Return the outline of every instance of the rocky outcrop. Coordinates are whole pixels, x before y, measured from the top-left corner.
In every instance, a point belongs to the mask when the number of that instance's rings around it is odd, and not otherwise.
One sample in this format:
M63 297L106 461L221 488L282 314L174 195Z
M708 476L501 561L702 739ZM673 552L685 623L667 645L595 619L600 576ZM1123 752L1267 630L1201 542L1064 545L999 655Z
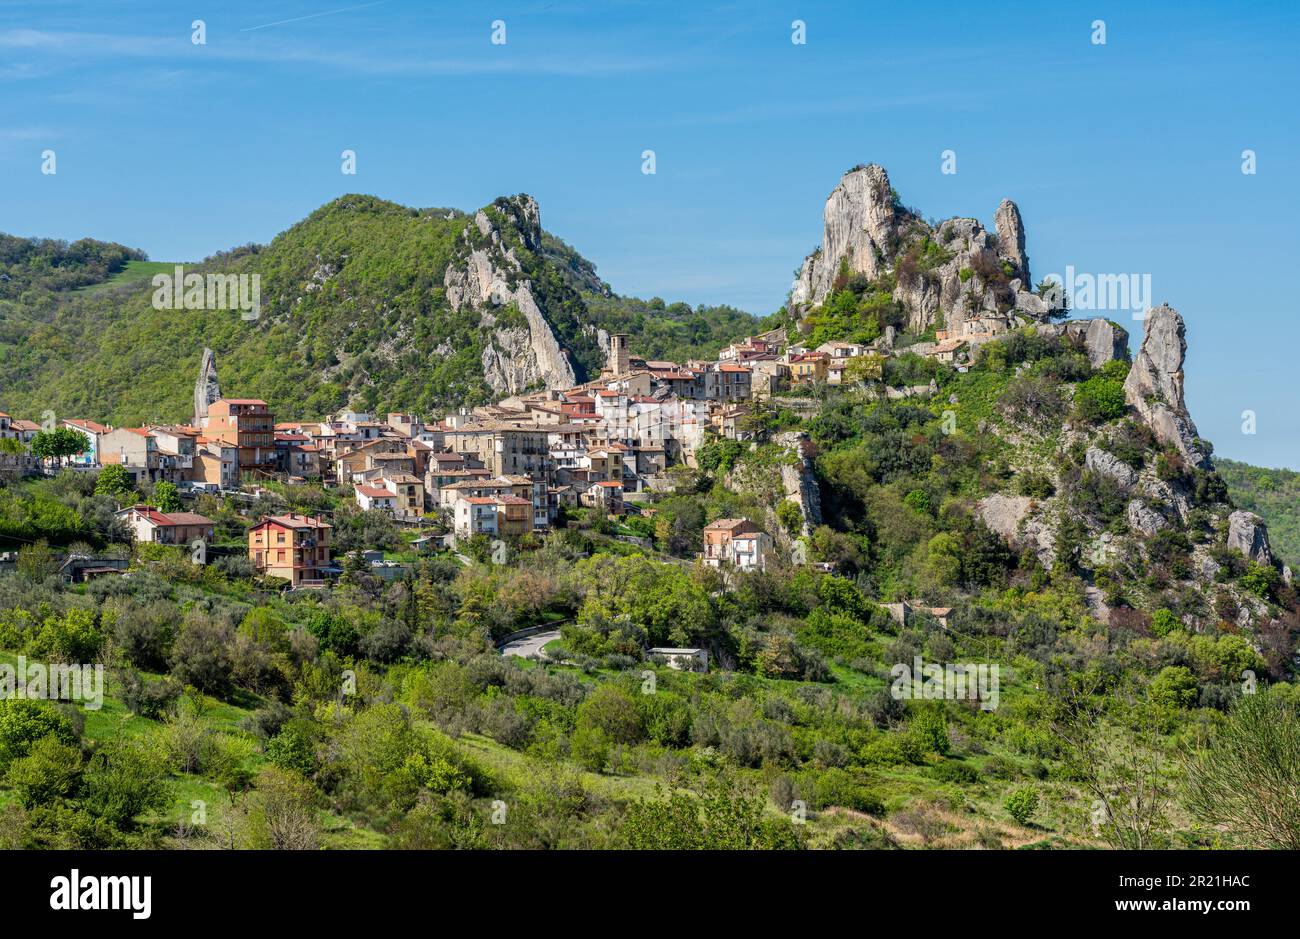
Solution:
M1093 368L1098 368L1110 361L1129 361L1128 332L1116 324L1103 318L1072 320L1060 323L1042 323L1037 326L1038 332L1043 335L1067 338L1081 346Z
M205 347L194 391L194 427L204 427L208 413L209 405L219 399L221 395L213 350Z
M1243 511L1233 511L1228 518L1227 546L1238 551L1248 559L1257 563L1268 565L1272 563L1272 556L1266 526L1262 518L1254 513Z
M808 434L801 432L786 432L775 436L774 441L789 450L796 459L781 462L781 478L786 498L799 505L803 516L802 535L810 535L814 529L822 524L819 488L811 455Z
M1127 520L1130 528L1134 531L1151 537L1170 524L1163 516L1140 500L1134 499L1127 505Z
M1021 280L1024 285L1032 286L1028 258L1025 248L1025 232L1023 222L1017 205L1009 199L1003 199L995 215L995 227L998 237L1000 252L1002 256L1010 260L1015 270L1015 276Z
M1165 303L1147 313L1143 342L1124 385L1127 403L1136 410L1161 443L1174 446L1190 464L1204 467L1209 460L1200 443L1196 429L1184 403L1184 377L1183 366L1186 352L1185 325L1181 315Z
M1029 512L1033 502L1030 497L993 494L980 501L977 506L977 510L984 523L989 529L1009 542L1015 543L1021 522Z
M1004 199L995 214L995 233L990 232L975 218L951 218L933 227L899 204L884 168L874 164L856 167L845 174L824 207L824 243L805 259L791 292L791 309L800 314L824 302L842 269L874 279L890 271L897 275L893 296L908 312L908 332L919 333L941 322L955 335L961 335L965 321L985 315L1017 311L1033 319L1045 318L1056 310L1052 302L1029 291L1030 276L1023 221L1016 203Z
M816 305L821 303L829 293L843 261L850 271L874 278L884 272L886 259L891 256L899 220L888 176L882 167L872 164L854 168L845 174L827 199L823 212L824 234L822 247L806 258L792 297L792 303Z
M485 381L500 395L516 394L541 385L548 389L569 388L577 382L572 363L537 302L514 247L508 243L500 223L482 209L467 224L462 236L463 246L460 259L449 266L444 277L447 300L457 312L467 306L481 312L480 325L491 331L481 357ZM517 232L523 247L534 253L541 249L540 213L535 199L522 195L496 202L492 208L509 216L510 228ZM522 326L513 322L497 323L511 307L523 316Z
M1128 491L1136 484L1138 478L1136 471L1113 454L1095 447L1090 447L1085 453L1085 466L1090 471L1108 477L1118 484L1123 490Z

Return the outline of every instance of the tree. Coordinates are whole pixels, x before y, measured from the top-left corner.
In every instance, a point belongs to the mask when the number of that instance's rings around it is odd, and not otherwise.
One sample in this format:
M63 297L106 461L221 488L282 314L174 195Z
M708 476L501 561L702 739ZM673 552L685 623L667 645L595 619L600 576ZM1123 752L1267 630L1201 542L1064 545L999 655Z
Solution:
M1088 422L1099 423L1122 417L1126 410L1126 399L1122 381L1102 375L1096 375L1079 384L1075 396L1075 405L1080 416Z
M257 780L258 803L250 818L255 843L271 850L314 850L320 846L322 830L318 820L316 808L318 793L312 784L294 771L275 767L265 767L259 774Z
M36 583L41 583L47 578L58 572L59 566L58 559L44 539L35 544L19 548L16 566L18 571L30 580Z
M736 791L722 779L705 783L698 795L674 791L665 799L661 788L657 794L659 798L638 800L628 807L622 830L631 848L643 850L716 850L799 849L803 846L796 830L789 821L765 818L763 798Z
M783 529L797 535L802 529L804 519L802 509L798 503L789 499L785 499L777 505L776 512L777 517Z
M82 432L66 427L60 427L50 430L43 430L36 433L31 442L31 452L45 460L61 460L87 451L92 446L89 438Z
M1151 700L1160 706L1172 709L1184 709L1193 706L1197 699L1197 681L1192 672L1184 666L1166 666L1152 681L1150 691Z
M182 506L178 491L175 485L166 481L160 481L154 485L153 500L158 510L163 513L180 512Z
M1300 791L1300 715L1295 704L1273 692L1239 697L1222 726L1183 757L1187 774L1186 805L1193 815L1207 825L1225 830L1230 838L1240 841L1245 847L1292 850L1300 850L1300 803L1295 794Z
M130 829L138 815L161 809L167 802L167 790L163 769L153 751L138 740L113 740L101 745L89 762L83 780L84 794L82 800L86 808L118 829Z
M46 702L24 698L11 698L0 701L0 768L7 768L14 760L27 756L36 741L52 736L61 742L72 745L77 743L77 737L68 718Z
M1004 807L1013 818L1022 826L1028 826L1037 810L1039 802L1038 792L1033 787L1023 787L1010 793L1004 803Z
M106 495L121 499L132 493L134 489L134 482L132 476L123 466L116 464L110 464L102 468L96 480L95 492L99 495Z
M1096 832L1113 848L1138 850L1155 848L1166 823L1171 790L1160 755L1162 721L1157 708L1137 706L1122 693L1115 692L1109 708L1099 694L1102 679L1093 673L1068 679L1053 705L1052 732L1060 743L1066 769L1092 799L1091 813ZM1114 721L1103 725L1103 714L1110 714Z

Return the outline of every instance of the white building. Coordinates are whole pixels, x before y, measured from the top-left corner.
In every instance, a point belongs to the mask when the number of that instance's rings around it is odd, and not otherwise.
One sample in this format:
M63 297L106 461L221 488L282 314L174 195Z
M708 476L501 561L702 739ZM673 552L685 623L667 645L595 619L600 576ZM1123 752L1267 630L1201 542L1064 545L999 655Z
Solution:
M697 648L655 647L647 650L647 654L653 656L658 655L666 658L668 667L679 670L704 672L708 670L709 664L709 653L705 650Z
M465 539L481 534L491 537L498 533L498 499L491 497L467 497L455 501L454 529L457 540Z
M397 495L388 489L372 485L354 485L356 502L362 510L380 509L394 512L397 506Z

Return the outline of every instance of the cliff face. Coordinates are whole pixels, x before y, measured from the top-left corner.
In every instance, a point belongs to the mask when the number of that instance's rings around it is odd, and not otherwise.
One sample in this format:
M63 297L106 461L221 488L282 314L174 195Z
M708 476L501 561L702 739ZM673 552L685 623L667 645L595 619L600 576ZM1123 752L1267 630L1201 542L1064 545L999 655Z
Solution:
M1186 350L1185 325L1181 315L1166 304L1147 313L1143 341L1125 383L1126 402L1137 411L1162 443L1175 446L1184 458L1197 467L1208 465L1208 457L1199 440L1195 426L1185 405L1183 364Z
M1076 419L1035 429L1011 412L982 428L1010 444L1010 464L1021 472L1034 472L1051 481L1040 496L998 492L981 499L976 507L984 523L1016 549L1032 551L1045 568L1073 558L1092 580L1087 600L1097 616L1105 615L1102 586L1119 583L1154 609L1173 595L1190 598L1183 613L1202 627L1226 619L1243 629L1260 627L1273 615L1265 599L1239 582L1245 562L1268 566L1275 563L1265 522L1253 513L1235 510L1213 469L1207 446L1200 440L1184 401L1185 323L1178 312L1164 305L1147 313L1143 342L1124 380L1125 413L1093 426ZM1040 325L1039 334L1063 335L1075 328L1093 363L1108 361L1123 343L1124 330L1103 320ZM1149 573L1173 553L1180 553L1179 562L1162 575L1169 581L1148 580Z
M550 389L571 387L576 381L575 370L554 329L538 303L517 252L506 235L515 234L524 248L531 252L540 252L542 237L538 204L528 195L499 200L488 210L479 210L461 233L462 251L445 272L444 281L448 302L456 312L467 307L480 312L480 325L492 331L481 356L485 381L499 395L515 394L540 386ZM521 314L523 322L507 314L511 308Z
M995 232L988 232L977 219L951 218L933 227L898 202L885 169L875 164L850 169L831 193L824 208L823 244L806 258L791 292L791 310L799 313L824 302L842 271L875 279L888 272L895 275L894 297L907 309L909 332L921 332L940 321L959 334L963 321L984 314L1014 310L1033 318L1044 318L1054 310L1050 302L1032 293L1023 221L1016 203L1004 198L995 214Z

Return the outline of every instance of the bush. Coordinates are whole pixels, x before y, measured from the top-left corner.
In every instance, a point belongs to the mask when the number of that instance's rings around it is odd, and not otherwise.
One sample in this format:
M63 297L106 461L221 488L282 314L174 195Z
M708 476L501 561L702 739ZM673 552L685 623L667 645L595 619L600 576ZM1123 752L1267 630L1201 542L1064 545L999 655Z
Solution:
M1156 610L1152 615L1150 627L1153 634L1160 637L1166 636L1173 632L1186 630L1184 624L1173 612L1164 608Z
M1123 382L1099 374L1081 383L1076 390L1075 399L1076 410L1081 418L1090 423L1101 423L1119 418L1125 413L1126 405Z
M1194 706L1198 697L1197 681L1192 672L1184 666L1166 666L1152 681L1150 687L1150 696L1153 702L1160 706L1175 709L1184 709Z
M843 769L831 768L818 775L814 786L813 807L819 809L831 806L838 806L874 815L882 815L884 811L884 803L878 797L864 786L851 774Z
M14 791L20 804L27 809L59 799L72 797L80 785L82 770L82 757L79 749L48 735L33 744L28 755L15 760L10 764L5 781Z
M1033 787L1023 787L1012 792L1004 802L1004 807L1013 818L1022 826L1029 826L1033 817L1037 811L1039 803L1039 794Z
M776 512L777 518L784 530L791 533L797 533L801 531L803 523L803 514L798 504L792 500L785 499L777 507Z
M10 698L0 701L0 769L6 769L15 760L27 756L35 742L51 736L64 744L73 745L79 741L70 721L65 715L46 702L24 698Z

